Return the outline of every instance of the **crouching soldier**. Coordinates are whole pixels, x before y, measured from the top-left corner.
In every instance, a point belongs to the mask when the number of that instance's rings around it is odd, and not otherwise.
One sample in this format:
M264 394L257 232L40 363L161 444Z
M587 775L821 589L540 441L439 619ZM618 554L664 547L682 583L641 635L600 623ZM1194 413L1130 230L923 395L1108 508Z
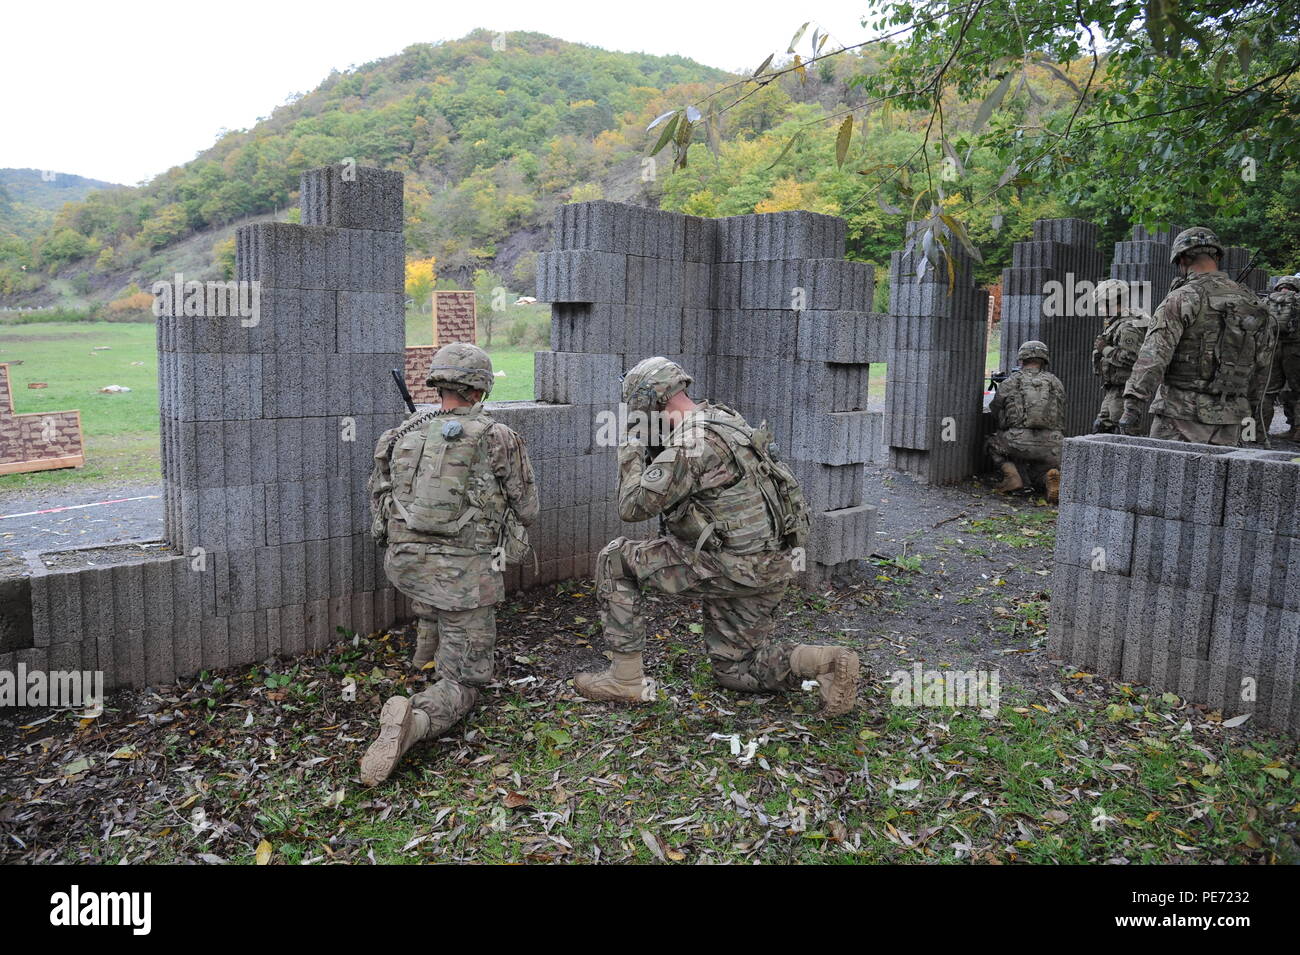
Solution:
M619 449L618 508L623 521L634 522L660 516L663 535L649 540L615 539L599 553L596 570L601 619L614 662L608 670L577 674L573 686L586 699L640 704L655 700L655 682L644 675L643 656L646 635L642 588L699 597L705 610L704 640L716 681L729 689L751 693L796 690L806 678L818 681L823 716L846 714L855 705L860 661L855 652L843 647L781 644L774 640L777 611L808 533L808 512L791 470L774 458L771 432L750 427L739 413L723 405L692 400L685 391L693 379L669 359L654 356L639 363L624 376L622 394L630 417L639 417L661 435L662 450L648 454L647 433L632 435Z
M1043 342L1032 340L1022 344L1018 351L1019 368L1000 385L989 411L995 415L995 432L987 440L987 450L994 463L1001 469L1003 480L996 489L1002 492L1020 490L1028 483L1045 492L1047 501L1056 504L1059 494L1060 466L1065 396L1062 383L1047 370L1049 360L1047 347Z
M1103 393L1100 409L1092 426L1095 433L1114 433L1124 410L1124 389L1144 339L1150 318L1144 311L1131 307L1128 301L1129 287L1124 281L1111 279L1099 283L1094 292L1094 302L1099 313L1105 320L1102 334L1096 338L1093 353L1094 373L1101 378Z
M374 537L387 545L384 569L396 588L411 599L418 621L415 666L434 661L438 680L413 697L392 696L381 709L379 735L361 760L361 782L371 786L386 780L413 744L442 735L473 709L481 688L494 677L495 606L504 596L503 570L507 561L518 561L527 547L525 527L536 519L539 504L531 464L522 437L484 412L482 403L495 382L490 357L475 345L454 342L435 353L426 384L439 390L441 409L417 415L379 437L370 484Z

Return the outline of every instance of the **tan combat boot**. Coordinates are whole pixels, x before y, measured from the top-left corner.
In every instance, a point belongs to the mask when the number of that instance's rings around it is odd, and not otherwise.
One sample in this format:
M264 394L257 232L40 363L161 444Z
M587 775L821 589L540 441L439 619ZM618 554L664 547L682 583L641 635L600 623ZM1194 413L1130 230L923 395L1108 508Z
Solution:
M1015 464L1009 461L1001 464L1001 469L1003 476L1003 480L1000 484L996 486L995 490L1003 493L1019 490L1023 488L1023 481Z
M589 700L640 704L653 702L656 698L655 680L643 677L643 653L630 653L612 652L613 661L610 667L603 671L578 673L574 678L574 687L579 695Z
M1046 499L1049 504L1057 504L1059 500L1060 473L1059 469L1054 468L1047 471L1045 476L1046 494Z
M857 654L848 648L816 645L798 645L793 649L790 659L791 672L798 677L806 679L817 679L822 705L819 715L830 717L844 714L852 710L856 702L860 663Z
M412 706L410 698L403 696L393 696L386 701L381 712L379 736L362 758L360 775L363 784L369 786L378 785L387 779L396 768L404 754L426 735L429 727L429 717L425 712Z
M417 670L422 670L435 659L439 645L439 634L435 631L431 636L417 632L417 646L411 662L412 667Z

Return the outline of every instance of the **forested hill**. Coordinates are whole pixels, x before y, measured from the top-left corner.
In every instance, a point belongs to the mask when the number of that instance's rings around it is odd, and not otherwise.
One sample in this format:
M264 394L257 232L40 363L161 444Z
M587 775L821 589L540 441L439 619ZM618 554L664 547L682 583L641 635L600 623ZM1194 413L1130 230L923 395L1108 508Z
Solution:
M93 190L121 188L116 184L53 170L2 168L0 172L0 235L11 234L33 239L54 222L56 212L66 203L82 200Z
M701 95L728 75L681 57L612 52L534 34L477 31L455 42L412 45L399 54L327 78L313 91L283 104L249 130L228 132L192 161L164 172L144 187L95 193L62 209L54 223L30 243L13 241L18 229L0 228L0 294L13 300L48 285L52 274L64 280L88 272L83 288L99 287L108 276L166 272L167 249L193 235L293 206L302 170L348 158L403 171L407 178L408 241L412 254L436 255L440 274L469 273L496 260L498 245L517 232L541 225L556 205L574 196L598 195L618 164L635 164L650 118L691 95Z
M1018 173L988 144L989 131L1068 127L1076 111L1076 79L1090 64L1029 62L1015 75L977 85L974 99L944 96L945 135L937 135L930 112L898 108L866 88L896 55L872 47L825 56L815 62L770 61L756 82L678 57L612 52L536 34L477 31L453 42L414 45L395 56L327 77L316 90L285 103L250 129L227 133L193 161L165 172L141 188L98 191L59 210L54 223L32 240L0 231L0 305L129 306L151 282L179 270L202 279L229 273L233 266L233 228L253 218L296 218L296 191L302 170L351 158L404 172L409 294L420 299L435 279L443 287L532 289L537 251L546 248L550 218L561 203L605 197L709 216L805 208L846 218L850 257L886 266L910 216L929 214L934 197L959 218L984 259L975 271L980 282L995 281L1036 217L1074 215L1099 223L1104 251L1128 233L1141 181L1086 152L1070 160L1088 168L1082 189L1054 175ZM1300 170L1290 161L1259 163L1258 176L1239 183L1230 203L1189 190L1172 221L1214 226L1228 243L1261 249L1260 268L1300 269ZM718 111L712 136L696 124L686 167L673 169L673 146L646 158L669 123L647 132L652 119L689 104ZM852 136L837 147L837 133L851 117Z

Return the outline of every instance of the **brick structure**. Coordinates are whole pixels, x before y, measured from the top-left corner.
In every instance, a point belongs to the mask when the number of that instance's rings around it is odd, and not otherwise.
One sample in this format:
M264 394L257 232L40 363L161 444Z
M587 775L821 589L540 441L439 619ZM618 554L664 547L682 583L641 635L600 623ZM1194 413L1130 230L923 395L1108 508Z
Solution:
M1052 654L1077 667L1115 679L1143 683L1222 710L1225 716L1252 712L1255 721L1300 734L1300 464L1293 454L1190 444L1135 437L1092 435L1066 440L1053 576L1049 644Z
M29 668L102 669L107 687L163 683L210 668L251 663L277 653L289 656L334 642L340 628L368 632L393 624L405 603L383 577L382 556L368 534L370 519L365 485L377 436L406 413L388 370L401 366L404 334L401 174L338 165L303 174L303 224L262 223L237 232L237 279L260 284L260 314L255 319L165 315L157 321L166 531L173 553L154 559L79 570L51 570L39 559L30 560L31 645L0 654L0 670L24 661Z
M8 363L0 363L0 474L80 467L85 463L79 410L15 414Z
M526 436L543 490L543 513L535 536L543 559L542 580L589 572L594 552L616 536L652 536L656 526L622 524L615 503L617 419L621 373L646 356L663 355L678 361L696 379L690 393L734 405L754 426L766 419L783 454L798 473L815 514L806 570L815 581L871 553L875 510L865 503L863 464L879 460L880 412L867 408L868 365L888 356L890 318L870 312L874 284L871 266L844 260L844 220L801 211L707 219L604 201L565 205L556 219L554 250L538 257L538 299L552 303L552 351L535 355L535 402L494 406L494 412ZM531 568L523 568L521 582L530 583Z
M454 290L452 291L434 291L433 299L434 345L439 346L455 342L477 343L476 294L471 290Z
M417 404L426 403L436 403L440 400L436 390L426 384L428 372L432 361L432 357L439 346L432 346L406 346L404 354L404 373L407 386L412 398Z
M954 271L953 287L949 289L947 268L941 264L917 278L920 250L912 241L904 251L892 254L890 276L890 317L893 323L892 346L888 353L885 430L890 466L930 484L954 484L979 471L987 418L982 406L989 292L977 289L971 276L973 263L955 239L948 245ZM916 224L908 224L908 238L915 238Z
M1016 351L1024 341L1035 339L1045 342L1051 357L1051 370L1063 383L1066 394L1065 435L1089 433L1099 405L1100 387L1092 369L1092 346L1103 325L1103 318L1093 313L1091 291L1105 275L1105 258L1097 248L1098 232L1096 225L1076 218L1035 220L1031 241L1014 243L1011 268L1003 270L1001 366L1004 371L1017 367ZM1087 299L1080 309L1080 297Z

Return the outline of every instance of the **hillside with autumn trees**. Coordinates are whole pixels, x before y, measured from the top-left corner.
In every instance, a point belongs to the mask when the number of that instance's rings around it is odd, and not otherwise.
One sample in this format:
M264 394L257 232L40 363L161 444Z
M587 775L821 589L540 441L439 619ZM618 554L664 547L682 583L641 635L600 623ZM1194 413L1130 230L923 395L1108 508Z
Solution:
M234 227L263 218L295 219L299 175L305 169L350 158L405 173L410 291L441 287L505 288L531 293L537 252L547 247L553 211L562 203L604 197L711 216L801 208L841 215L849 222L849 256L884 266L920 200L959 208L972 196L994 194L997 201L969 204L962 223L984 255L978 278L993 281L1037 216L1080 215L1100 222L1107 242L1120 238L1134 220L1120 184L1107 180L1100 164L1096 187L1082 195L1050 176L1005 176L1005 161L973 133L939 141L924 109L891 108L891 99L870 99L872 79L889 66L890 51L870 44L829 55L769 60L754 77L734 75L680 57L612 52L531 33L496 34L481 30L453 42L412 45L399 54L326 78L314 91L285 103L249 130L228 132L191 162L166 171L142 187L97 191L64 206L46 229L33 236L0 233L0 305L100 310L179 270L203 279L231 274ZM998 86L993 109L967 97L943 103L949 128L1045 128L1071 109L1078 65L1034 63ZM1280 162L1261 169L1260 180L1235 208L1208 210L1235 244L1266 243L1268 265L1294 268L1295 226L1278 227L1277 209L1293 207L1297 170ZM667 112L724 101L730 104L691 134L696 141L685 164L673 162L653 121ZM835 133L850 115L854 119L852 140L840 144Z

